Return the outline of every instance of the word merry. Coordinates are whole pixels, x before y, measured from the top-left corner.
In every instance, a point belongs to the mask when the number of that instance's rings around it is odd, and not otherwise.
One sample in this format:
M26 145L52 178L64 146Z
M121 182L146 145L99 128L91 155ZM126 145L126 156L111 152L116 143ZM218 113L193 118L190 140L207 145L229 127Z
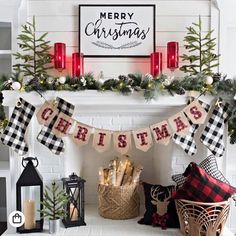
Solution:
M134 14L135 13L125 13L121 12L123 13L113 12L100 12L100 19L118 19L131 20Z

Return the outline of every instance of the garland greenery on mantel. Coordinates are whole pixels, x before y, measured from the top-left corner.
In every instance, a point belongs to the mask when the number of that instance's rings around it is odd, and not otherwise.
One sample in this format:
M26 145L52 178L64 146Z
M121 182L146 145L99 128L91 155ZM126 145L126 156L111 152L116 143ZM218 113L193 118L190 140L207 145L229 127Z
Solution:
M34 33L36 30L34 18L32 23L27 22L18 38L21 41L17 44L23 49L24 55L19 52L14 55L24 61L15 65L16 71L11 77L3 76L0 79L0 128L5 128L7 121L2 104L4 99L1 92L4 90L35 91L40 94L45 91L52 90L56 90L79 91L86 90L109 91L118 92L124 95L128 95L135 91L143 91L143 95L146 100L156 99L160 95L168 93L173 96L176 94L184 95L186 91L198 91L201 95L210 94L216 97L223 97L232 105L232 112L228 125L230 140L232 144L236 143L236 102L235 98L236 90L236 81L228 78L218 73L214 74L212 70L217 65L218 55L214 54L215 39L211 39L212 30L204 36L201 30L201 19L199 16L199 21L191 26L187 28L187 35L184 40L185 42L185 48L189 51L189 55L184 54L182 57L184 61L188 61L190 63L179 69L185 72L185 77L172 79L166 75L162 74L154 78L149 74L144 75L140 74L135 74L121 75L115 78L104 80L102 75L99 79L95 79L92 72L78 78L73 78L69 76L63 77L51 77L46 71L51 66L47 64L51 61L49 42L44 39L47 34L44 34L36 38Z

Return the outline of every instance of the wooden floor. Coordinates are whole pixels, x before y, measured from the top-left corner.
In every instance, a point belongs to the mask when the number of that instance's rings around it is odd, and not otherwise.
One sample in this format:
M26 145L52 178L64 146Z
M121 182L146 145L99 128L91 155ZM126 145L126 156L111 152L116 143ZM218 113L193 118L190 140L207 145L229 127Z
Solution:
M93 206L86 206L86 217L85 221L88 225L86 226L77 227L65 229L62 225L59 236L135 236L179 236L179 229L172 229L162 230L159 228L150 226L140 225L136 222L141 218L139 217L134 219L121 221L119 220L113 220L105 219L99 216L97 212L97 208ZM48 236L49 234L47 229L47 225L44 226L45 230L41 233L35 233L31 236ZM10 229L3 235L9 236L13 236L20 235L15 233L15 229L11 230ZM232 236L234 235L226 230L223 236ZM22 234L19 236L29 236L29 234Z
M7 227L7 223L5 222L0 222L0 235L1 235L6 231Z

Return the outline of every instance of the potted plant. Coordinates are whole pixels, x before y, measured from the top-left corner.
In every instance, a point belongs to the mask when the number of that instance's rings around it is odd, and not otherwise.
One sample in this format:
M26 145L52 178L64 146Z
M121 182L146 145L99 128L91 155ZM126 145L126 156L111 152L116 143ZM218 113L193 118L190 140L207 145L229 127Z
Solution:
M60 219L66 216L66 211L65 213L64 207L68 202L69 201L69 197L64 191L60 189L58 183L57 185L55 181L53 181L50 187L46 185L46 188L44 192L44 198L42 203L43 205L43 209L39 212L42 212L44 218L49 218L49 232L50 234L59 233L60 229Z

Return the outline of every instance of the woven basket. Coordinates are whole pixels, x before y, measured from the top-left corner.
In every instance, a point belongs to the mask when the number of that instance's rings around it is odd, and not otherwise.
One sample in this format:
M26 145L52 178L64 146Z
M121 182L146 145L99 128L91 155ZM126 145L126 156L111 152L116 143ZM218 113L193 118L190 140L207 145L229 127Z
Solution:
M230 198L228 201L213 203L204 203L196 202L185 200L176 200L176 207L180 223L180 230L182 236L223 236L223 229L229 213L230 207Z
M138 189L138 184L131 184L133 185L123 186L113 186L99 185L98 188L98 198L99 202L98 211L101 216L105 218L120 220L128 219L137 217L139 215L140 201Z

